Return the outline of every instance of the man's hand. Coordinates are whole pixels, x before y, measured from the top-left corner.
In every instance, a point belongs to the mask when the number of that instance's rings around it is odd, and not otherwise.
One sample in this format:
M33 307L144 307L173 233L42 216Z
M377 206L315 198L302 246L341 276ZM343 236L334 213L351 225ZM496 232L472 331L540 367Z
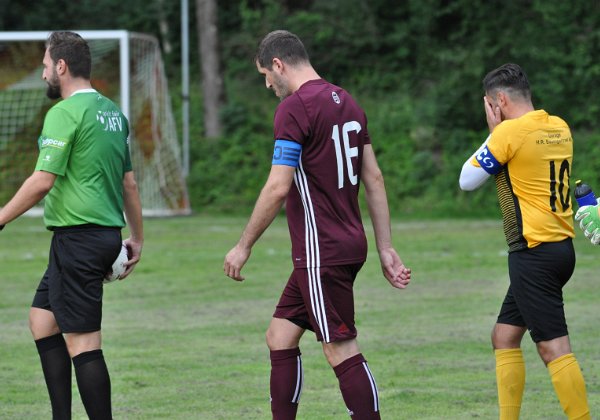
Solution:
M232 248L226 256L224 262L223 270L226 275L231 278L237 281L242 281L246 279L241 274L241 270L247 261L250 256L251 249L242 247L238 244L233 248Z
M407 287L411 278L411 270L404 265L397 253L392 247L379 251L379 254L382 270L385 277L393 287L403 289Z
M486 118L490 133L492 133L496 126L502 122L501 112L499 106L495 105L490 102L486 96L484 96L484 107L486 115Z
M142 248L143 244L140 242L134 241L131 237L122 242L127 247L128 251L129 260L123 264L126 266L126 270L119 278L119 280L122 280L128 276L134 269L136 265L139 261L141 257Z
M590 240L592 244L596 245L600 244L600 223L599 204L592 206L583 206L579 208L575 216L575 220L579 222L580 227L586 237Z

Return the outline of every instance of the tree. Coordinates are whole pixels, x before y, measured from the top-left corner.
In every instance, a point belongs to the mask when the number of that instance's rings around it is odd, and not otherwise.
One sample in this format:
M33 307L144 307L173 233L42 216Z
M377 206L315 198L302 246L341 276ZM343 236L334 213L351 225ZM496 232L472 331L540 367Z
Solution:
M220 59L218 47L217 6L215 0L196 0L197 26L199 42L199 49L202 73L202 81L204 112L204 120L205 136L208 138L215 138L220 136L222 129L219 112L221 107L223 94L223 85L220 70Z

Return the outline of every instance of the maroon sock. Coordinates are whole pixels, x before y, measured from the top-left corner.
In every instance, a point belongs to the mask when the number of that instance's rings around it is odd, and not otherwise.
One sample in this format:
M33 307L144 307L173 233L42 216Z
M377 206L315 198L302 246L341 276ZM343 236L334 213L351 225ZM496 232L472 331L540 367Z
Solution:
M301 354L299 348L270 351L271 367L270 387L271 397L271 409L274 420L291 420L295 419L303 384L303 374L301 358Z
M362 354L358 354L344 361L334 368L335 373L338 378L341 392L349 413L352 418L356 420L376 420L380 419L378 393L375 381Z

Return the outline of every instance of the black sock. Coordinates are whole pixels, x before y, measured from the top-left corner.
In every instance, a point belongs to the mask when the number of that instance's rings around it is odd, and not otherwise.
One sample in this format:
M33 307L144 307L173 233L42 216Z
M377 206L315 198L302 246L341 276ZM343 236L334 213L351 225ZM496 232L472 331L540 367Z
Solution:
M88 416L92 420L112 420L111 405L111 387L109 374L107 368L101 349L81 353L73 358L73 363L80 395Z
M44 375L48 390L52 409L52 418L55 420L71 420L71 360L67 350L66 344L62 334L57 334L52 336L46 337L35 341L40 358Z

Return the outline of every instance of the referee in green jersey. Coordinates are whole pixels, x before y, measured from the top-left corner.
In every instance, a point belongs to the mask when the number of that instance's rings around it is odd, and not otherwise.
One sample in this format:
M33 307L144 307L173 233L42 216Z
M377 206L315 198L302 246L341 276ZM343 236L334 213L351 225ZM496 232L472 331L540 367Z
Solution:
M143 242L143 229L140 200L130 160L128 141L129 130L126 118L115 104L92 88L90 81L91 57L88 43L77 34L70 32L54 32L49 35L43 60L43 78L48 85L47 94L51 99L64 99L48 110L38 142L40 152L35 170L13 197L0 211L0 229L28 210L45 197L44 223L53 233L48 266L35 293L29 317L30 328L38 350L51 402L53 419L71 419L71 361L73 365L81 398L90 419L111 419L110 378L101 348L101 328L103 280L121 249L121 229L125 226L124 211L132 235L124 241L130 257L123 278L130 274L140 258Z

